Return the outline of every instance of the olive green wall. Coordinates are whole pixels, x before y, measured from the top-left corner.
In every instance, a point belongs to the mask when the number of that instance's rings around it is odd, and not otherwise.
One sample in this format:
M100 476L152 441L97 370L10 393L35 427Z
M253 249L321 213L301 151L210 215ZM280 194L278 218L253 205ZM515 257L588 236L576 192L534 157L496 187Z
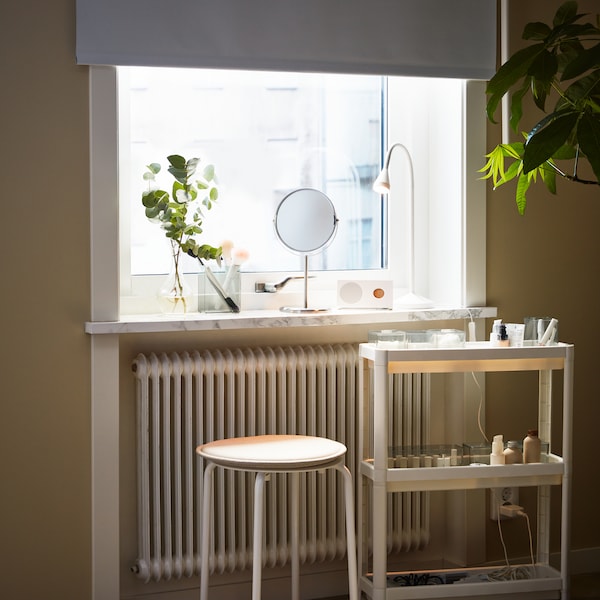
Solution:
M0 452L1 459L0 530L0 596L13 600L85 600L91 598L90 346L82 325L89 317L88 69L74 65L75 0L22 0L3 7L0 23L0 148L2 211L0 312L2 319L0 350ZM560 318L561 339L576 343L575 446L573 549L600 548L600 518L592 486L598 487L597 432L600 413L595 375L595 265L600 252L597 224L600 216L600 189L559 182L559 197L532 190L526 217L517 216L509 189L488 193L488 300L507 321L519 321L526 315L546 313ZM486 428L516 438L523 432L512 428L512 414L522 411L522 395L514 382L491 378ZM550 19L558 2L545 0L511 1L523 14L513 17L518 35L525 21ZM598 10L597 1L587 0L579 5L587 11ZM491 145L498 130L490 127Z
M74 65L75 0L24 0L3 4L0 16L0 144L2 233L0 237L1 284L0 311L2 326L0 333L0 596L7 599L84 600L90 597L91 582L90 481L90 343L82 328L89 315L89 185L87 68Z

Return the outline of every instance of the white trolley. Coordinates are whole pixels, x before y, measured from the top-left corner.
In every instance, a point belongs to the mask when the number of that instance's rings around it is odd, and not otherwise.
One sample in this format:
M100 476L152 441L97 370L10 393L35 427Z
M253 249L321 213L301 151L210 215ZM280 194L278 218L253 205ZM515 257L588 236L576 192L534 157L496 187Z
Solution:
M531 598L549 597L567 600L569 533L573 367L574 346L562 343L552 346L494 347L487 343L472 342L460 348L444 349L427 348L390 350L378 348L375 343L360 344L361 369L360 386L361 416L359 442L360 475L358 517L360 589L372 600L416 598L474 598L480 596ZM390 373L445 373L539 371L538 429L540 437L551 443L550 417L552 402L551 376L554 370L563 370L563 409L562 456L553 455L551 444L543 463L510 465L454 466L450 468L398 468L390 466L388 443L388 400ZM392 492L458 490L523 486L538 486L537 549L535 576L529 579L464 583L396 587L389 584L387 541L387 495ZM561 521L561 558L560 571L549 565L550 542L550 486L562 486Z

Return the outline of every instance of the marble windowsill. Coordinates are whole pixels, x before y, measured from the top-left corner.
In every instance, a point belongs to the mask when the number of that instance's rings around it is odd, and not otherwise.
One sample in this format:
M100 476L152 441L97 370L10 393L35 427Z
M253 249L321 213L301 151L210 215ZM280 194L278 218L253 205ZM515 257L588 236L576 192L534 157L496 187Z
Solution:
M498 310L494 307L440 308L405 310L340 309L316 313L289 313L276 310L250 310L239 313L192 313L188 315L143 315L123 316L117 321L95 321L85 323L85 332L91 334L120 334L223 330L231 330L284 327L337 326L373 324L388 325L409 322L443 321L476 318L495 318Z

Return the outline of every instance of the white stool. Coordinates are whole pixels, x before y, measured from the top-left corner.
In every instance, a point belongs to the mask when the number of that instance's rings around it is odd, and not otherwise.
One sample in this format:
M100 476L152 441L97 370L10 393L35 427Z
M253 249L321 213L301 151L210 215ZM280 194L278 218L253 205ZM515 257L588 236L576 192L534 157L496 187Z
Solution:
M292 545L291 554L292 600L299 600L298 502L299 490L299 473L334 468L344 476L344 484L349 590L349 600L358 600L358 583L352 476L343 463L347 448L339 442L320 437L293 435L263 435L219 440L199 446L196 451L205 461L202 523L200 600L208 600L208 561L213 473L216 465L231 470L256 472L254 496L253 559L252 600L260 600L261 596L263 494L266 473L291 473Z

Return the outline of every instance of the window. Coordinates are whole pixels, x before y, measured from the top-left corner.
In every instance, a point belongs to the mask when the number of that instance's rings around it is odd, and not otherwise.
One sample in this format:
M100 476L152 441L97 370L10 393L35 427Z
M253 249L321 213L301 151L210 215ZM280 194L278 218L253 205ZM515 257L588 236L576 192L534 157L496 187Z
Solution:
M387 200L379 197L370 189L387 147L398 140L410 149L415 171L415 245L417 289L437 303L463 304L465 296L464 198L466 99L467 84L464 80L346 75L119 67L118 71L121 252L121 280L122 312L144 312L142 299L152 297L161 277L168 271L170 256L163 231L145 218L140 199L146 184L142 178L146 165L154 161L166 166L166 156L173 153L200 157L205 164L214 163L219 180L220 199L205 218L203 240L215 246L227 238L248 251L250 258L244 265L244 307L259 308L263 299L253 292L255 281L272 281L302 270L302 258L290 253L277 242L272 222L277 205L287 192L300 187L314 187L326 193L333 201L340 220L337 235L328 249L310 258L310 271L328 272L310 284L319 293L331 294L338 278L391 278L399 291L406 285L407 219L406 165L399 154L392 159L393 192ZM186 271L197 272L197 263L189 258ZM170 175L160 181L170 187Z
M272 219L279 201L291 190L302 187L318 188L331 198L340 220L337 235L329 248L310 259L312 270L378 269L385 267L381 235L385 224L382 204L370 188L381 158L383 81L382 77L158 68L119 68L121 163L127 165L120 197L130 199L130 230L124 232L131 248L131 276L167 273L169 258L163 231L145 218L140 198L147 185L141 178L147 164L158 162L165 167L167 155L175 153L202 158L202 164L214 164L219 180L220 199L206 215L202 240L217 247L225 238L250 252L244 270L250 273L301 269L300 258L282 249L274 234ZM169 189L173 179L161 173L159 180ZM190 258L187 270L197 270L197 263Z

